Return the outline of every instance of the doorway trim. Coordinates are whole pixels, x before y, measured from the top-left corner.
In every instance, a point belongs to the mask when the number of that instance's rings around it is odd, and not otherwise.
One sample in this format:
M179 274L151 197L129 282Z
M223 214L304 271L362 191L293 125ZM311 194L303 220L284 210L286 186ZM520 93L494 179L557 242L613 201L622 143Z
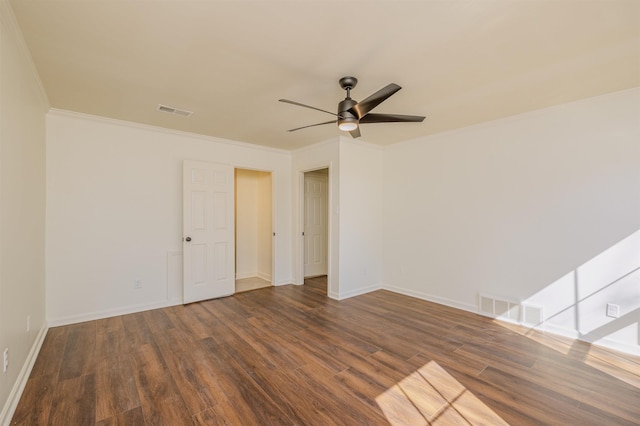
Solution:
M328 222L328 169L321 169L321 170L304 173L304 227L303 231L304 253L304 279L320 276L327 276L328 244L329 225Z
M297 245L297 257L295 271L294 284L299 285L304 285L304 238L303 234L304 226L304 195L305 187L304 183L305 173L324 169L328 169L327 208L327 295L334 298L338 293L337 284L337 280L332 279L333 275L334 265L332 258L333 235L332 231L335 225L333 215L333 193L332 189L333 175L333 168L330 161L325 163L321 163L317 165L297 171L298 187L298 198L296 228L294 231L296 236L295 240Z
M282 284L277 282L276 278L279 272L278 263L278 253L277 249L278 245L277 215L277 211L279 207L277 195L277 186L275 183L280 173L272 169L265 169L233 162L225 163L218 163L208 160L191 160L186 158L182 160L182 177L180 185L184 186L184 165L185 161L200 162L214 164L223 164L230 167L235 173L235 169L240 169L271 173L271 182L272 238L272 270L271 285L273 286ZM179 304L185 304L184 293L185 282L184 277L184 246L181 252L174 252L179 254L182 259L181 265L182 269L182 274L180 290L180 298L175 300ZM235 198L233 212L235 222ZM184 225L180 233L184 235ZM235 178L234 180L234 199L235 197ZM234 265L234 282L235 280L235 263ZM184 197L184 189L182 190L182 197ZM234 234L234 246L235 244L235 232ZM184 198L183 199L183 209L184 207Z
M233 165L234 171L238 169L250 171L269 173L271 176L271 186L270 190L271 202L271 229L272 233L271 250L272 255L271 262L271 286L275 286L278 285L276 280L277 268L276 269L277 261L276 257L277 249L278 233L276 229L277 218L276 216L277 208L276 187L275 182L277 173L274 170L258 168L249 166L244 166L235 164ZM235 209L233 214L236 214Z

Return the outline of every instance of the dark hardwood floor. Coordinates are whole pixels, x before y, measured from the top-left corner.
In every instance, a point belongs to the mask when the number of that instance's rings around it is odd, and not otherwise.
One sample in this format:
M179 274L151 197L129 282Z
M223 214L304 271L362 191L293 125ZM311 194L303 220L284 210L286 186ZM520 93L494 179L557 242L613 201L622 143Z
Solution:
M303 286L270 287L220 299L50 329L11 423L17 425L182 425L194 424L263 425L421 425L478 424L495 425L637 425L640 421L640 358L499 323L487 318L386 291L378 291L339 302L326 298L326 280L316 277Z

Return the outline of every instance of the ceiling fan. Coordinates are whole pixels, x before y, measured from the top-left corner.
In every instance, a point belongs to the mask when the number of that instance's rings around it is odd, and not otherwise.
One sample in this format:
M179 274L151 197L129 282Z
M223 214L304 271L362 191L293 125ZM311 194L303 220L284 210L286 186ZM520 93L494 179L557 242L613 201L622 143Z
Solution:
M278 101L295 105L320 111L336 116L337 119L325 122L309 125L288 130L290 132L296 131L302 129L326 124L337 123L340 130L349 132L353 138L357 138L361 136L359 125L369 123L398 122L421 122L426 118L422 116L370 113L374 108L401 89L399 85L392 83L379 90L359 103L350 97L350 92L356 85L358 81L355 77L347 76L339 79L339 84L347 93L345 99L339 102L337 113L332 112L286 99L281 99Z

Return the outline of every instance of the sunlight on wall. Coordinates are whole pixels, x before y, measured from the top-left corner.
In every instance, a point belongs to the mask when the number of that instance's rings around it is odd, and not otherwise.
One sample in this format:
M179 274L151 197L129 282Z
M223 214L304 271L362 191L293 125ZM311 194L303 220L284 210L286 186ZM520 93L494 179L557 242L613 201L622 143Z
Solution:
M426 425L475 424L507 425L508 424L453 377L437 363L430 361L378 396L375 400L391 425Z
M606 341L609 346L613 343L619 343L625 351L640 352L640 231L637 231L530 297L524 302L544 307L544 328L590 342ZM607 303L619 306L619 314L617 318L607 316Z

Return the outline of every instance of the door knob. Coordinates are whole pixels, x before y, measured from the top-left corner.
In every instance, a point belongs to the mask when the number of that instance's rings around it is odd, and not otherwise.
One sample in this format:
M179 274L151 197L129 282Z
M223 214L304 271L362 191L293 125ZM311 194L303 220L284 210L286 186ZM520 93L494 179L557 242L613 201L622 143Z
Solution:
M187 237L186 236L185 241L190 242L191 241L191 237Z

